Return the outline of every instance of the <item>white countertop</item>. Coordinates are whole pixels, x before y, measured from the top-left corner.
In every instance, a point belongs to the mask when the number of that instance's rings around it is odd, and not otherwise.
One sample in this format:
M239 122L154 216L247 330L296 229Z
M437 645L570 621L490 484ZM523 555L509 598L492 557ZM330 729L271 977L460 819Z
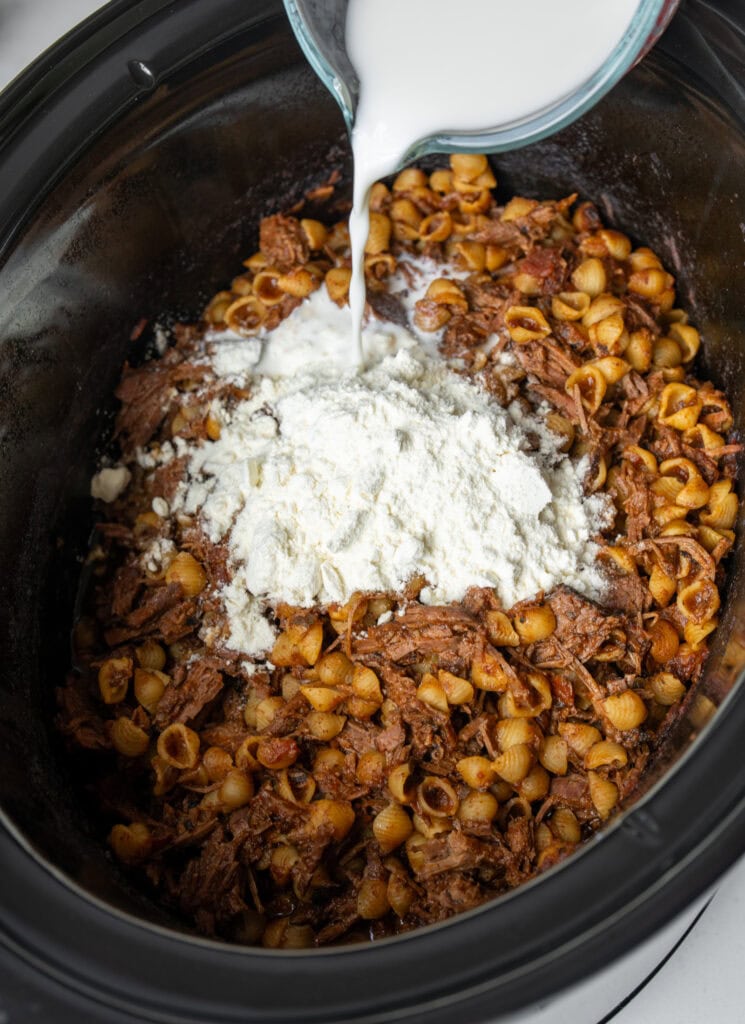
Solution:
M745 1017L745 859L741 859L721 882L713 899L693 929L659 972L625 1008L613 1018L613 1024L742 1024Z
M741 1024L745 1019L745 866L744 859L724 879L712 902L688 937L654 978L613 1020L614 1024ZM95 0L0 0L0 89L30 61L74 25L100 6Z

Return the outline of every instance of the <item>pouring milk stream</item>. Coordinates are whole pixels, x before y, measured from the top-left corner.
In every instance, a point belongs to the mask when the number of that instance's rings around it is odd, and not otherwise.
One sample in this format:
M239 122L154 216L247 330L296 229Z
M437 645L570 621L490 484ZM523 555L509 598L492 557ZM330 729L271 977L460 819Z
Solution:
M350 294L355 360L362 363L361 328L365 305L364 251L368 232L368 199L372 183L396 170L419 140L442 133L470 132L512 124L552 106L577 89L603 65L629 27L640 0L460 0L456 6L443 0L349 0L346 27L346 49L360 81L360 95L352 133L354 168L353 210L350 219L352 266Z

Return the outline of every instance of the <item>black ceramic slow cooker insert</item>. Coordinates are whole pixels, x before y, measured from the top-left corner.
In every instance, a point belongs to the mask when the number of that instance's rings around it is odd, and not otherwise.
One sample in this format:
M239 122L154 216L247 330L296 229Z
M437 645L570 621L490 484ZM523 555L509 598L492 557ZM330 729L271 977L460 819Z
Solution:
M709 888L745 847L745 779L741 772L745 690L736 680L745 661L745 549L737 545L719 634L702 689L719 710L702 729L686 725L669 749L670 769L635 807L569 861L502 899L443 924L372 945L296 952L238 948L194 937L147 900L110 859L81 800L73 772L52 729L54 688L67 668L77 580L91 522L88 483L111 423L112 391L139 319L197 317L207 296L231 277L237 256L251 248L260 217L297 198L337 165L349 179L349 150L338 108L300 55L279 0L115 0L41 58L0 97L0 942L39 972L106 1007L161 1021L488 1021L551 997L639 944ZM559 135L495 160L504 192L546 197L576 191L597 201L609 222L657 250L676 275L681 304L691 309L705 340L703 373L729 392L740 431L745 421L745 243L745 19L738 0L687 0L660 46L591 112Z

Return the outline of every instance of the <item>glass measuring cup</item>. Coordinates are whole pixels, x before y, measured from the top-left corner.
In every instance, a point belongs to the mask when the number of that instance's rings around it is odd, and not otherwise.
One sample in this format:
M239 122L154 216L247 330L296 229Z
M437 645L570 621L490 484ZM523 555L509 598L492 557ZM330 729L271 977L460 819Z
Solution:
M576 90L550 106L516 122L477 131L439 133L417 141L401 162L407 163L429 153L472 152L497 152L517 148L552 134L579 117L605 95L622 76L649 51L667 26L679 4L679 0L640 0L629 27L604 64ZM310 64L335 97L351 133L359 98L359 79L347 53L345 37L348 0L283 0L294 32Z

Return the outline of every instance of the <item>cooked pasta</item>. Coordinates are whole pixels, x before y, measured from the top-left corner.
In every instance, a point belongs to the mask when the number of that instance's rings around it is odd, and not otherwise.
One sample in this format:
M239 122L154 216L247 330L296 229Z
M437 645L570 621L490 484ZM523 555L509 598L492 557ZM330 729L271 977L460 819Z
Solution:
M685 715L699 729L716 709L697 688L721 612L724 566L740 508L734 484L738 445L726 396L694 374L702 335L676 303L675 281L655 252L603 223L593 203L513 197L503 207L494 196L495 177L486 156L460 154L433 172L411 167L373 188L364 268L371 305L390 306L389 281L422 256L437 268L414 304L413 321L463 373L476 378L496 401L540 410L563 452L587 466L585 489L610 496L616 516L598 542L608 591L599 605L562 586L507 609L489 588L472 588L458 605L430 606L418 600L426 579L414 578L401 593L355 593L345 604L307 608L278 605L270 611L277 638L263 662L204 639L222 634L218 587L231 573L223 550L211 543L195 517L170 515L168 497L179 484L179 462L155 483L138 462L138 454L195 437L207 445L219 439L241 394L234 381L210 378L205 369L205 332L217 327L247 338L274 329L319 287L340 307L348 302L351 272L347 221L323 218L316 201L261 221L258 249L243 262L242 272L207 304L200 326L175 328L175 341L161 358L124 371L117 435L134 479L124 497L102 509L90 605L75 630L77 669L59 691L59 727L73 745L97 752L86 777L99 790L109 847L128 870L141 873L169 905L206 934L283 949L395 934L479 905L558 863L632 801L664 738ZM166 553L163 565L145 566L142 555L155 540Z

